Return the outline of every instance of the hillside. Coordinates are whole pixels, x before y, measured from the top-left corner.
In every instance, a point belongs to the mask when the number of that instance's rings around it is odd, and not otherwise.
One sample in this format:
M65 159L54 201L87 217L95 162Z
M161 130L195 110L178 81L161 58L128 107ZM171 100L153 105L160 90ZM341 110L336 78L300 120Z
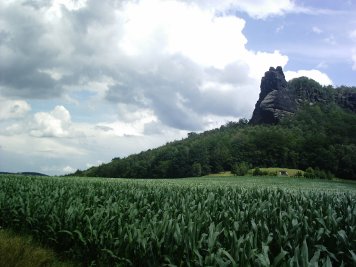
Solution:
M0 172L0 174L9 174L16 175L31 176L47 176L46 174L35 172L19 172L15 173L11 172Z
M198 176L230 170L237 164L243 162L250 167L274 167L295 168L304 170L310 167L334 174L339 178L356 179L356 114L356 88L341 88L323 87L315 81L304 77L298 78L286 83L282 69L278 67L277 69L271 68L262 79L261 86L261 93L251 120L242 119L237 122L230 122L219 128L201 133L189 133L186 139L169 143L161 147L136 154L121 159L116 157L109 163L83 171L78 171L72 175L85 176L110 177L144 178L185 177Z
M261 91L250 122L253 124L261 124L266 123L268 124L280 122L283 118L299 111L304 105L323 104L335 104L354 113L356 112L356 92L355 88L341 87L335 89L331 86L323 87L315 81L306 77L297 78L287 82L281 67L274 68L272 66L265 74L261 81Z

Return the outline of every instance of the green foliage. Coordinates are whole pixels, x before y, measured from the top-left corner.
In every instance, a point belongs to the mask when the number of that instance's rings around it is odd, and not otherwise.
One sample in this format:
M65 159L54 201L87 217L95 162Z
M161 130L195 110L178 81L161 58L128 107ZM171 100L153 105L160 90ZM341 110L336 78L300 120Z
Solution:
M219 178L198 178L167 180L130 180L20 177L12 176L0 176L0 227L10 227L16 231L29 233L42 242L55 248L62 253L75 259L85 266L268 266L322 266L326 264L350 266L354 265L356 226L356 208L354 183L344 184L339 182L299 179L275 177L228 177L224 180ZM295 191L293 186L298 186Z
M0 266L12 266L25 267L29 266L34 267L68 267L75 266L74 264L67 262L60 261L53 251L41 247L29 236L21 235L17 235L9 231L0 228Z
M301 171L297 171L295 175L297 177L303 177L303 173Z
M329 179L329 180L333 178L333 175L328 171L321 170L318 168L314 169L310 167L308 167L305 172L304 175L304 177L314 179L314 178L323 179Z
M201 164L199 163L194 163L192 166L192 176L194 177L198 177L202 175L202 171Z
M262 171L260 168L256 167L253 171L253 176L266 176L270 174L266 171Z
M312 179L317 177L316 176L314 172L314 169L312 167L308 167L305 171L304 173L304 177Z
M231 173L237 176L243 176L247 174L250 167L248 163L244 162L239 162L241 163L237 163L233 164L232 168L231 169Z
M322 101L323 102L332 102L334 97L335 91L333 88L328 87L324 87L314 80L306 77L301 77L290 80L288 83L288 86L289 90L295 93L298 100L299 99L303 99L307 101L308 103L312 102L313 103Z
M302 88L306 86L313 89L309 90L312 105L306 102L295 116L287 117L277 125L248 125L246 119L238 122L230 122L220 128L204 132L200 134L192 133L185 139L168 143L164 146L121 159L113 159L111 163L105 164L82 171L78 171L74 174L82 176L139 178L190 177L199 174L197 165L193 168L193 164L200 164L202 175L227 171L237 172L238 168L235 163L245 162L253 168L258 167L262 168L276 166L283 168L298 169L304 170L309 167L321 170L316 177L322 177L328 179L332 176L348 179L356 179L356 114L345 111L335 104L315 104L319 98L325 99L330 95L337 94L337 89L327 88L322 87L314 81L307 78L301 78L290 81L290 88Z

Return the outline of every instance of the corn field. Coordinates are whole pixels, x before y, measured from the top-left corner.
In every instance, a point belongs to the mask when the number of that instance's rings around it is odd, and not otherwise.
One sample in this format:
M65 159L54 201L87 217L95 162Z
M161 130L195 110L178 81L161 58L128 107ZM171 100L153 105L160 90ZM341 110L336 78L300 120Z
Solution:
M216 183L212 186L194 182L178 182L129 180L25 177L8 175L2 175L0 179L0 226L22 233L29 233L41 242L54 248L62 254L79 262L86 266L356 266L356 211L355 190L341 191L286 189L279 187L245 187L241 184Z

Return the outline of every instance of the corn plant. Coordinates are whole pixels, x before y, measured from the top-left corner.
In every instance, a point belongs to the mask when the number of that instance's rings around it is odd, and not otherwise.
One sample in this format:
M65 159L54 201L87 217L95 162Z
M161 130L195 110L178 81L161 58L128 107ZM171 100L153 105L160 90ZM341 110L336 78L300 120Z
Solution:
M244 183L215 183L205 184L194 180L174 181L89 179L25 177L5 175L0 177L0 226L31 234L44 243L51 246L61 253L83 263L83 266L337 266L356 266L356 210L355 191L328 190L315 187L311 190L293 189L283 186L244 186Z

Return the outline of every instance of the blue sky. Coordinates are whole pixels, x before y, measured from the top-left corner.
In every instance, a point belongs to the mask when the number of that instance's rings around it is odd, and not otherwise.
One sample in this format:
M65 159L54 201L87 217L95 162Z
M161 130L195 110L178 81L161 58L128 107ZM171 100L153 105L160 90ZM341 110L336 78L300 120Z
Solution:
M263 20L257 20L252 18L247 15L241 15L246 21L246 26L244 32L248 38L247 48L254 50L272 51L276 49L280 51L283 55L288 55L289 60L285 68L286 70L312 69L317 69L327 74L336 86L341 85L347 85L351 86L356 84L356 77L355 72L352 68L354 61L352 58L352 51L355 46L355 37L350 36L356 27L356 19L354 16L356 9L356 2L348 1L297 1L296 3L309 9L311 12L292 13L287 15L270 17Z
M141 0L133 1L105 0L101 1L91 0L5 0L0 2L0 171L34 171L58 175L106 162L115 157L122 157L164 144L170 141L183 138L191 131L203 131L240 118L250 118L259 93L260 79L270 66L283 66L287 80L299 76L308 76L325 85L356 85L356 3L352 1L233 0Z

